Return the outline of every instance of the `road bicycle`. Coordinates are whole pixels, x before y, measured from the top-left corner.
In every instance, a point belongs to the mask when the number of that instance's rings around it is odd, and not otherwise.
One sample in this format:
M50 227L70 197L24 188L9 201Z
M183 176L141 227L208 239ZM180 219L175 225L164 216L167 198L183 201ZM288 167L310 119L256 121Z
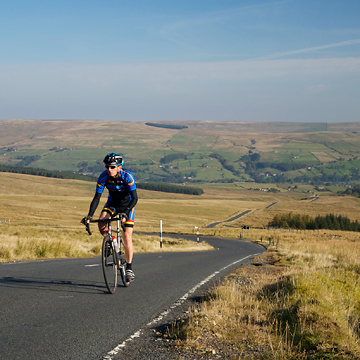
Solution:
M90 223L107 222L107 234L104 236L102 246L102 266L105 283L108 290L111 294L115 293L117 287L118 275L119 273L124 286L125 287L129 286L130 282L126 278L126 274L125 269L126 265L125 254L123 250L125 247L123 240L122 233L125 229L121 219L127 216L124 214L118 214L112 218L99 220L90 220ZM87 232L91 235L90 224L85 224ZM112 229L111 222L116 221L116 229Z

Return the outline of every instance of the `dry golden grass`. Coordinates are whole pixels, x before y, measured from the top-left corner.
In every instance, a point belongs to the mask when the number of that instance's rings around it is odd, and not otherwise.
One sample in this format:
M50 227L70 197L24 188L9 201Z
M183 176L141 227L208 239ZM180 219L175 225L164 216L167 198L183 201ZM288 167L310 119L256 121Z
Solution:
M32 149L49 149L55 146L73 148L75 143L77 147L94 148L98 148L110 143L114 144L120 144L128 149L132 152L137 148L141 151L143 142L146 142L146 148L153 147L161 147L162 142L171 138L177 131L175 130L146 126L144 122L95 121L88 120L76 121L60 121L24 120L20 119L18 120L6 120L2 121L2 131L0 135L0 144L3 146L18 147ZM126 126L126 132L122 131Z
M286 213L292 211L296 213L307 213L312 215L332 213L346 215L353 220L360 220L359 199L349 197L321 196L315 201L301 199L309 195L283 190L279 193L265 193L255 190L248 190L241 186L231 189L222 189L212 186L206 187L203 196L195 196L180 194L163 193L139 189L139 202L136 208L136 215L135 232L159 232L160 219L163 223L163 231L168 232L192 234L195 226L200 227L200 235L214 235L224 237L239 238L241 232L243 239L247 237L260 239L254 227L264 227L276 213ZM29 227L27 233L36 235L41 240L42 234L36 233L36 229L48 229L55 228L51 236L56 242L59 237L64 242L66 237L68 242L67 250L61 253L76 254L68 256L77 256L80 252L73 243L78 230L86 239L86 234L80 222L81 218L87 214L90 202L94 194L95 184L76 180L53 179L28 175L5 173L0 173L0 220L10 220L11 228L14 234L21 227ZM247 210L252 210L249 214L229 223L224 221L241 213ZM3 244L8 242L4 233L5 226L0 226L0 236ZM97 216L106 200L105 193L95 215ZM216 222L223 222L212 230L205 227L210 224ZM241 225L250 225L250 230L241 230ZM275 202L277 203L268 209L265 208ZM56 233L60 233L61 228L63 232L60 237Z
M28 175L5 173L0 173L0 220L8 222L0 224L0 261L36 260L42 258L71 257L84 257L98 255L100 251L102 239L96 230L91 238L85 231L84 226L80 224L80 220L87 214L90 203L94 193L95 184L74 180L53 179ZM182 240L176 241L163 237L163 249L159 248L159 238L134 233L134 244L135 252L170 251L200 251L212 249L206 244ZM159 231L160 212L170 211L164 206L160 206L152 211L141 213L142 200L137 208L137 218L135 230L149 231L150 230ZM152 228L146 225L144 219L155 224ZM173 199L182 202L183 197ZM140 198L145 191L139 190ZM162 202L167 203L167 194ZM97 211L99 215L102 204ZM102 201L106 201L105 194ZM144 198L144 207L147 202ZM167 222L165 217L164 226ZM10 219L10 226L7 224ZM184 204L184 213L186 212Z
M358 286L360 271L360 241L358 233L333 231L308 231L268 230L263 228L274 214L292 212L312 215L332 213L345 215L354 220L359 220L359 199L349 197L321 196L313 203L311 199L301 200L309 195L283 190L279 193L264 193L239 187L235 189L221 189L210 185L202 196L170 194L139 190L139 202L136 208L136 219L134 241L135 251L178 251L186 248L191 251L209 249L207 245L164 238L163 249L159 249L159 237L140 234L142 232L159 231L159 221L163 220L164 232L192 233L195 226L200 226L200 235L214 235L233 238L249 238L270 247L273 251L266 258L257 260L265 265L240 270L229 277L227 282L215 291L204 304L200 312L193 312L187 326L179 329L178 334L186 338L187 346L197 346L217 352L220 348L238 358L311 359L320 354L340 359L354 359L359 355L360 317L360 297ZM44 258L93 256L100 253L101 235L88 236L79 220L86 214L96 185L74 180L51 179L25 175L0 173L0 220L11 220L10 225L2 223L0 227L0 261L28 260ZM246 210L252 210L247 216L231 222L224 221ZM217 221L224 222L213 229L207 229L207 225ZM251 225L250 230L240 230L241 225ZM277 203L266 209L273 202Z
M80 257L88 257L101 254L101 241L100 237L90 237L85 235L84 231L76 230L67 230L48 227L20 226L10 226L2 224L0 227L0 262L8 261L33 260L53 258Z
M324 196L320 195L316 201L312 195L306 196L301 197L305 200L291 201L280 201L269 209L268 212L272 217L276 214L280 214L292 212L294 214L307 214L314 217L318 215L325 215L331 213L337 215L345 215L352 220L360 220L360 204L359 199L352 197L332 196L326 195Z
M97 121L92 120L70 121L48 120L50 121L16 119L18 120L2 120L2 131L0 135L0 145L44 149L48 149L55 146L66 147L73 147L75 143L79 147L100 147L109 142L130 148L132 153L137 148L141 151L145 143L147 149L155 147L160 149L178 130L148 126L143 122ZM182 122L171 122L190 127L181 131L190 139L195 136L197 140L202 137L215 139L207 145L222 148L234 147L241 153L249 151L244 147L251 145L251 140L255 140L257 149L261 151L271 150L282 142L292 140L302 143L311 131L316 131L316 136L328 137L328 132L319 133L317 128L310 123L302 123L244 122L232 122L180 121ZM359 131L360 127L359 123L347 123L347 134L343 134L345 123L327 124L331 131L340 131L337 136L348 141L356 134L351 134L352 131ZM305 128L309 131L304 135ZM93 136L100 134L104 136ZM126 127L126 132L122 131Z
M177 345L204 353L216 354L221 353L225 358L258 359L358 359L360 355L360 290L358 286L360 278L360 243L359 234L350 232L316 231L276 231L258 230L256 239L263 237L263 243L271 239L271 244L267 252L254 260L254 264L263 266L252 266L239 269L231 275L205 299L200 308L196 307L190 310L190 316L185 322L175 325L171 335L177 339Z
M93 236L89 236L83 228L78 230L36 226L18 226L14 227L3 224L0 227L0 262L47 259L54 258L81 257L86 257L97 256L101 254L102 237L97 231ZM163 243L160 249L160 236L151 236L138 234L134 234L133 239L134 253L155 252L196 251L204 251L213 249L211 246L204 242L199 243L182 239L174 239L163 236Z
M160 249L160 241L159 236L150 236L134 234L134 249L135 253L142 253L163 252L167 252L190 251L188 252L197 251L207 251L215 249L204 241L199 243L191 241L184 239L176 239L164 236L162 239L162 246Z

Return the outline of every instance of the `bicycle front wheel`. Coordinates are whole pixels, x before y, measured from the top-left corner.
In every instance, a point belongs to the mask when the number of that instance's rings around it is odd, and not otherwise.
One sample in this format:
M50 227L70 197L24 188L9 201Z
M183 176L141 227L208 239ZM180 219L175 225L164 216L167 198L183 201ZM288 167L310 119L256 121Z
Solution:
M102 264L104 279L108 290L112 295L116 291L117 283L117 255L113 245L112 241L110 241L108 236L105 236L103 241L102 250Z

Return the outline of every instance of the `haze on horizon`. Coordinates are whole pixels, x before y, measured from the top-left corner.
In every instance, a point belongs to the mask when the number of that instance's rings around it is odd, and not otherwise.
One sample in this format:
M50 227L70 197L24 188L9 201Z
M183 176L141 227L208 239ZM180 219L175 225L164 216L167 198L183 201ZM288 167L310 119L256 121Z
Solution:
M2 3L0 14L0 119L91 119L133 121L188 120L242 121L350 122L359 121L360 107L360 2L356 0L341 1L337 0L275 0L207 0L172 2L161 0L131 2L127 1L64 0L60 2L14 0Z

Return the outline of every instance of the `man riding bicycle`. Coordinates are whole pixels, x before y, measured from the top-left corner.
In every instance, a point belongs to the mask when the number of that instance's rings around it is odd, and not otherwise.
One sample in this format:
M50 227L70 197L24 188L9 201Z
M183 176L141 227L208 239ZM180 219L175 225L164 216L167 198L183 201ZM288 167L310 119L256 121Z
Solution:
M106 170L101 173L97 181L97 185L95 195L91 203L88 215L81 220L84 224L89 223L96 210L105 187L109 190L108 199L100 215L99 220L108 219L118 214L123 213L126 215L126 219L123 219L123 224L125 229L123 235L123 239L125 246L126 272L126 278L128 282L134 280L135 275L132 269L133 251L132 235L135 217L135 206L138 200L135 179L131 172L122 168L123 164L123 160L122 156L115 153L108 153L103 160L105 164ZM107 232L107 222L99 222L98 225L100 233L105 236Z

